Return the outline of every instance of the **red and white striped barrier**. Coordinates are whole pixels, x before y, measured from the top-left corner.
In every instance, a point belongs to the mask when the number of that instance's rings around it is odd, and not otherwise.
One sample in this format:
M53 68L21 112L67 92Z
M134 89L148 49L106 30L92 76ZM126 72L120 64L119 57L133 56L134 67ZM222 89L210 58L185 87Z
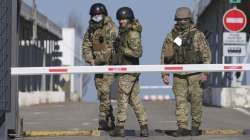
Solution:
M244 71L250 71L250 64L189 64L187 65L130 65L108 66L80 66L58 67L15 67L11 68L11 74L14 75L34 75L53 74L69 74L90 73L132 73L153 72L223 72Z

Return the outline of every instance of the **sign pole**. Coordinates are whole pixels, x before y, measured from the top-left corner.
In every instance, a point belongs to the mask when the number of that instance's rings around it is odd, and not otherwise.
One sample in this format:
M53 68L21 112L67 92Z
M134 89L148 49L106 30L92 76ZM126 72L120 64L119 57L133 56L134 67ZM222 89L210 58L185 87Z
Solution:
M232 80L231 87L234 87L241 86L241 83L237 82L236 72L232 72L232 77L233 79ZM236 56L232 56L232 64L238 64L237 61L237 57ZM237 9L237 5L235 5L234 8Z
M223 61L225 61L225 58L226 56L231 57L232 62L233 64L237 64L240 57L245 57L246 55L246 33L242 32L241 31L246 27L247 23L247 19L245 13L241 10L237 8L237 5L235 5L234 8L227 10L223 17L223 22L224 28L229 32L224 32L223 37ZM231 86L236 87L234 86L239 86L241 85L241 81L238 74L237 76L236 73L237 72L232 72L232 77ZM231 0L230 3L234 4L239 3L242 1L236 0Z

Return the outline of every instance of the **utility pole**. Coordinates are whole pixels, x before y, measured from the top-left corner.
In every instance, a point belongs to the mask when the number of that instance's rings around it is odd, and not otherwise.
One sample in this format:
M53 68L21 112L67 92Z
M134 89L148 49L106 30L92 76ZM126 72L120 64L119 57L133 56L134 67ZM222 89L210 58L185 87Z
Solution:
M37 9L36 2L37 1L33 0L32 12L33 24L33 33L32 40L35 45L35 41L37 40Z
M37 42L37 19L38 21L37 16L37 9L36 0L33 0L32 10L33 26L33 33L32 40L33 44L36 44ZM46 79L45 75L42 75L42 81L41 90L44 91L46 90ZM46 46L44 43L43 58L43 62L42 66L45 67L46 65L46 50L45 46Z
M34 61L32 57L33 57L34 46L35 47L37 43L37 8L35 0L33 0L32 9L32 21L33 21L32 25L33 23L32 28L32 35L31 44L29 49L29 53L30 59L29 61L31 65L35 64L33 63ZM36 79L34 78L36 77L31 76L30 78L31 82L30 83L29 88L31 91L35 89L36 89L33 84Z

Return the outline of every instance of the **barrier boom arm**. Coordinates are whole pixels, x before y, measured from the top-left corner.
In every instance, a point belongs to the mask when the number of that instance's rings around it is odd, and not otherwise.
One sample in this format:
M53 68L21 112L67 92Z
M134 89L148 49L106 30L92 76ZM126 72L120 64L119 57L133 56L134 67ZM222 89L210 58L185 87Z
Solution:
M250 69L250 64L190 64L186 65L128 65L106 66L79 66L57 67L12 67L11 70L11 74L14 75L35 75L54 74L69 74L90 73L134 73L155 72L222 72L243 71L249 71Z

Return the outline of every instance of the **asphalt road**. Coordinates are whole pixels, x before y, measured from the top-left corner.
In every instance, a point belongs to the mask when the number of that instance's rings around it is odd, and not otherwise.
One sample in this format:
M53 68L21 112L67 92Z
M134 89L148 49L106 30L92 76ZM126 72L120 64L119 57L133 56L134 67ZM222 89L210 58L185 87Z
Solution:
M98 103L71 103L69 104L63 104L43 105L28 107L24 107L20 109L20 115L24 121L24 131L47 130L94 130L97 128L98 120ZM175 111L175 105L174 101L166 101L162 102L144 102L145 107L149 118L150 136L149 138L139 138L139 127L134 114L130 109L128 113L128 119L126 123L126 138L113 138L109 137L108 133L102 132L100 137L59 137L37 138L19 138L19 140L75 140L90 139L97 140L128 139L163 140L222 140L250 140L250 135L240 136L206 136L192 137L176 138L164 134L156 132L155 129L166 130L174 130L178 127L176 126ZM216 129L250 129L250 116L233 109L225 108L208 107L204 107L203 110L204 110L203 119L202 129L207 129L211 130Z

